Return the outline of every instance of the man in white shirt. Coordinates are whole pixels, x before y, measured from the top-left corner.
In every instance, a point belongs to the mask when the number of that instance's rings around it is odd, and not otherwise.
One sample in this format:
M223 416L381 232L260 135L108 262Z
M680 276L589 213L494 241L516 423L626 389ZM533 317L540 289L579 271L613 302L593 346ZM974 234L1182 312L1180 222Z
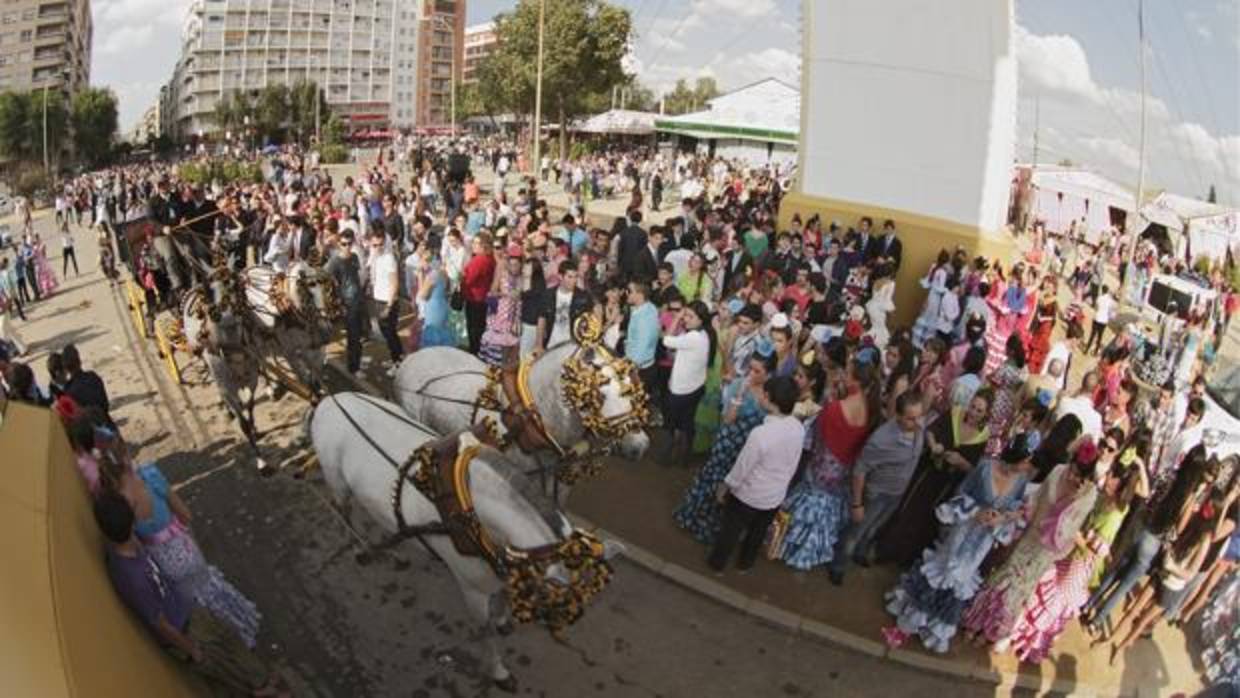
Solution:
M1098 375L1092 371L1085 374L1079 391L1071 397L1061 398L1055 412L1056 421L1069 414L1076 416L1082 422L1082 433L1092 437L1096 444L1101 441L1103 434L1102 417L1094 407L1092 396L1098 382Z
M804 427L792 414L797 398L797 388L792 378L785 376L768 379L758 400L769 413L763 424L751 431L718 493L724 508L721 528L707 562L718 574L724 570L738 541L742 542L737 566L742 573L752 568L769 526L786 495L788 486L797 469L804 437Z
M1095 309L1090 336L1084 347L1085 354L1091 353L1091 346L1093 355L1099 354L1103 344L1102 340L1107 326L1112 318L1116 303L1114 299L1110 294L1108 286L1103 285L1099 296L1095 304Z
M278 272L286 272L289 265L291 239L287 219L278 219L275 228L270 237L267 250L262 260Z
M380 330L389 351L391 363L387 371L389 376L394 376L403 354L397 328L399 315L398 288L398 265L393 252L385 247L385 234L380 230L376 230L368 239L370 250L368 261L371 294L375 309L374 315L378 320Z

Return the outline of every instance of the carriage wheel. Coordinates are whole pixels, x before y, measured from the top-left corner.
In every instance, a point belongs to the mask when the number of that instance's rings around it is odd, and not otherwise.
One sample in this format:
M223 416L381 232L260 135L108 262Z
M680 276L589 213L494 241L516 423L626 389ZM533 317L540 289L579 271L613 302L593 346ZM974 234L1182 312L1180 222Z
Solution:
M168 369L169 374L173 380L178 383L182 382L180 369L177 363L174 343L170 341L166 327L162 324L157 322L155 325L155 335L158 347Z

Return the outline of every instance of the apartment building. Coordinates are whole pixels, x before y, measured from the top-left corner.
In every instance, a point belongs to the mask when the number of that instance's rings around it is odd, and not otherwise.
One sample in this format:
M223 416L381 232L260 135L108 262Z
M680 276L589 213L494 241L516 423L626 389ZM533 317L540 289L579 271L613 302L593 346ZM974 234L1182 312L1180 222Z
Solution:
M214 131L212 115L218 100L236 90L258 91L269 85L313 81L326 88L326 99L334 113L341 115L350 131L413 128L417 118L419 82L416 78L420 29L418 5L410 0L193 0L184 26L182 51L163 100L170 117L163 127L176 140Z
M494 22L485 23L472 25L466 28L464 35L464 43L462 79L465 84L477 81L477 69L482 60L493 51L497 44L496 26Z
M442 131L450 128L452 121L452 104L453 92L462 75L466 6L465 0L416 0L421 13L418 32L418 63L416 67L416 124L419 129L429 131Z
M65 88L71 94L89 85L93 27L89 0L5 0L0 6L0 91L25 91L44 88Z

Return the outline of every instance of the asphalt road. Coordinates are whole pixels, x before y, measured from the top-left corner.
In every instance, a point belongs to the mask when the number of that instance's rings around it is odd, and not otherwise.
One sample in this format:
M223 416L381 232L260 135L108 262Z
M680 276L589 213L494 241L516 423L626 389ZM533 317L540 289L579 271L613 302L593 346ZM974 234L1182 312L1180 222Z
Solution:
M136 337L122 297L96 272L94 236L81 231L76 244L84 275L67 282L60 293L29 308L30 322L16 324L35 351L31 361L41 382L45 380L44 355L70 341L77 342L86 364L103 375L127 438L137 445L140 461L157 460L195 512L194 531L207 554L263 611L262 650L286 667L299 696L499 696L479 666L478 630L471 626L447 570L411 543L392 555L361 565L357 539L327 504L325 488L316 477L294 480L290 470L308 454L300 439L300 418L307 407L292 396L260 404L258 418L268 459L288 466L273 478L259 478L236 426L230 422L200 370L191 364L183 387L170 381L151 344ZM687 591L621 559L613 583L560 643L536 626L523 627L504 641L506 661L520 681L518 695L563 698L586 696L977 696L994 694L994 688L927 673L791 634ZM52 223L44 218L37 227L50 242Z

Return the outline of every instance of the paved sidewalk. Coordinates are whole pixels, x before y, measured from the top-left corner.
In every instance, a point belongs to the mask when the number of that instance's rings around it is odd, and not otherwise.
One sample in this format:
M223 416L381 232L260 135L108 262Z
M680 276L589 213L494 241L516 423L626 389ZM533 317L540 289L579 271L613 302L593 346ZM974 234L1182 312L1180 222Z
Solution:
M891 567L849 568L843 587L831 586L824 571L798 572L779 562L761 559L751 574L741 575L732 570L718 578L705 564L706 549L675 525L671 517L700 463L696 460L692 467L667 467L647 461L632 463L613 459L600 476L575 488L569 501L571 513L627 543L630 558L658 573L721 602L806 635L821 637L866 653L937 672L993 682L997 684L1081 695L1167 696L1182 691L1190 695L1202 687L1199 662L1182 633L1161 623L1152 640L1139 641L1110 667L1107 648L1088 649L1088 639L1074 622L1060 639L1050 660L1041 665L1020 665L1011 655L992 656L958 641L945 656L927 652L913 639L900 650L888 651L878 630L892 621L883 609L883 594L895 585L899 571Z

